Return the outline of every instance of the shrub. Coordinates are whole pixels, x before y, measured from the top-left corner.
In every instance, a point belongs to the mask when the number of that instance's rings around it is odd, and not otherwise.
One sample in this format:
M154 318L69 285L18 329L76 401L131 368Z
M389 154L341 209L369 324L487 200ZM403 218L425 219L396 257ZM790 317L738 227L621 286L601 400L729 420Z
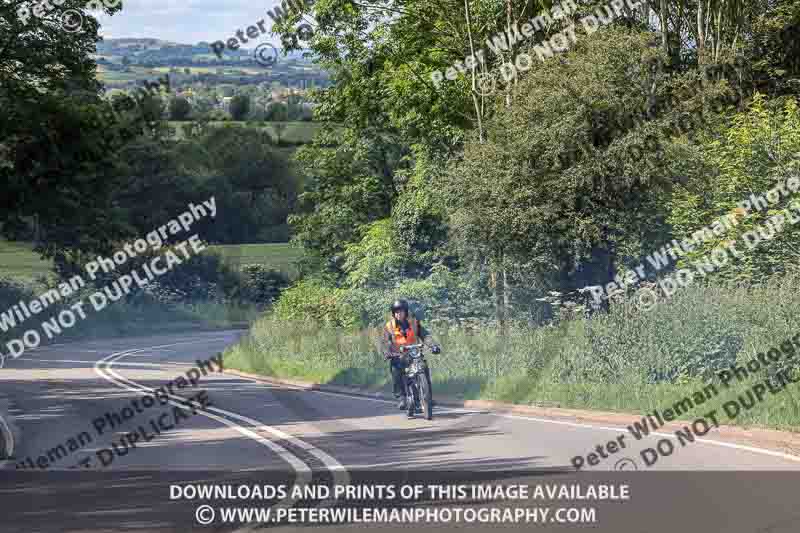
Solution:
M311 278L302 280L283 292L274 309L276 318L283 320L313 321L322 324L333 326L350 328L358 325L360 317L349 303L345 300L346 290L332 287L320 280Z
M782 109L769 109L775 106L757 94L748 110L733 117L731 125L715 138L708 140L703 147L702 156L706 169L690 178L686 185L676 185L670 205L671 211L668 221L674 228L677 240L691 239L693 233L710 224L721 216L733 213L738 204L753 194L761 195L791 177L797 180L800 175L800 109L794 99L785 102ZM710 276L753 281L778 273L795 271L798 258L797 244L800 239L800 228L789 223L791 219L787 210L790 198L784 198L762 211L754 210L738 220L736 226L708 241L696 243L693 250L678 262L678 267L690 267L692 261L709 256L714 249L734 242L737 250L736 257ZM743 234L764 224L767 218L779 214L785 215L787 221L782 232L754 247L744 245ZM796 200L800 195L793 193L791 198Z
M289 284L289 280L287 276L281 272L259 264L244 265L241 269L241 274L243 279L242 296L248 301L256 304L261 307L265 307L272 304L277 300L281 293Z

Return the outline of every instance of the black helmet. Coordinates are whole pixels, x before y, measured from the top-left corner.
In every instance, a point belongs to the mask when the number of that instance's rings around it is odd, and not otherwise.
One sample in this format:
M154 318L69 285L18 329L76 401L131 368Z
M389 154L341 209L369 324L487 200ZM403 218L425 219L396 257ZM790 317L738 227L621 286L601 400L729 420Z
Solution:
M406 300L397 300L392 304L391 308L391 312L394 313L401 310L405 311L407 314L409 311L409 306Z

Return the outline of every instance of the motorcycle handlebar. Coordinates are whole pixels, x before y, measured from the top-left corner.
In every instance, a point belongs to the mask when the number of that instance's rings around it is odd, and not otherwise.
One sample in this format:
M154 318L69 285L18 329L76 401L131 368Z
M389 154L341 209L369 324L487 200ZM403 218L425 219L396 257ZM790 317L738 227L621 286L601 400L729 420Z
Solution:
M415 344L413 345L405 345L400 347L402 352L403 351L407 351L414 348L422 348L426 345L422 344Z

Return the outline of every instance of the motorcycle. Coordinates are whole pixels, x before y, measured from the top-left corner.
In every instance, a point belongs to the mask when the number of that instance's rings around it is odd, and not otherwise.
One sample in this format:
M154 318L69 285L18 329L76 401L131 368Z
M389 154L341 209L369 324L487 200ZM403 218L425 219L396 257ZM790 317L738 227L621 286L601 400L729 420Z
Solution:
M405 367L405 372L408 410L408 417L413 419L415 412L424 412L427 421L432 419L432 398L431 385L427 377L428 366L424 356L424 344L415 344L401 347L401 352L408 362Z

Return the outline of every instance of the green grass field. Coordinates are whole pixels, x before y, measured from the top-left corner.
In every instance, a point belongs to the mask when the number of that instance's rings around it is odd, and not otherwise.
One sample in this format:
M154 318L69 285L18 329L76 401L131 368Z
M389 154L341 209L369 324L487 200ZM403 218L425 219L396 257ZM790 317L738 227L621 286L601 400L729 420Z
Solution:
M29 243L25 243L9 242L4 240L0 240L0 277L6 276L21 279L34 279L39 276L51 273L52 262L40 259L39 255L33 252L33 245Z
M310 143L314 136L322 127L321 123L298 121L291 122L269 123L261 123L257 127L265 130L269 133L273 140L277 140L277 134L274 124L280 124L285 125L285 129L281 133L281 140L293 144L300 143L305 144ZM183 125L189 124L191 121L169 121L169 125L175 129L175 139L184 139L183 129ZM230 126L245 127L248 123L240 121L229 121L227 122L209 122L213 126Z
M269 244L222 245L210 247L210 250L219 252L230 262L237 265L256 264L263 264L285 273L293 279L297 274L296 264L302 254L302 250L283 243Z
M142 79L155 77L158 73L151 69L144 67L130 66L130 72L113 71L104 69L102 66L98 66L97 73L98 79L103 82L108 84L133 82Z
M303 252L285 243L270 244L224 245L212 246L208 249L221 253L227 260L236 265L253 264L263 264L285 273L291 277L296 276L297 272L296 263ZM11 277L17 279L32 280L39 276L50 274L52 265L50 261L41 260L37 254L33 252L31 243L19 243L0 240L0 277Z

